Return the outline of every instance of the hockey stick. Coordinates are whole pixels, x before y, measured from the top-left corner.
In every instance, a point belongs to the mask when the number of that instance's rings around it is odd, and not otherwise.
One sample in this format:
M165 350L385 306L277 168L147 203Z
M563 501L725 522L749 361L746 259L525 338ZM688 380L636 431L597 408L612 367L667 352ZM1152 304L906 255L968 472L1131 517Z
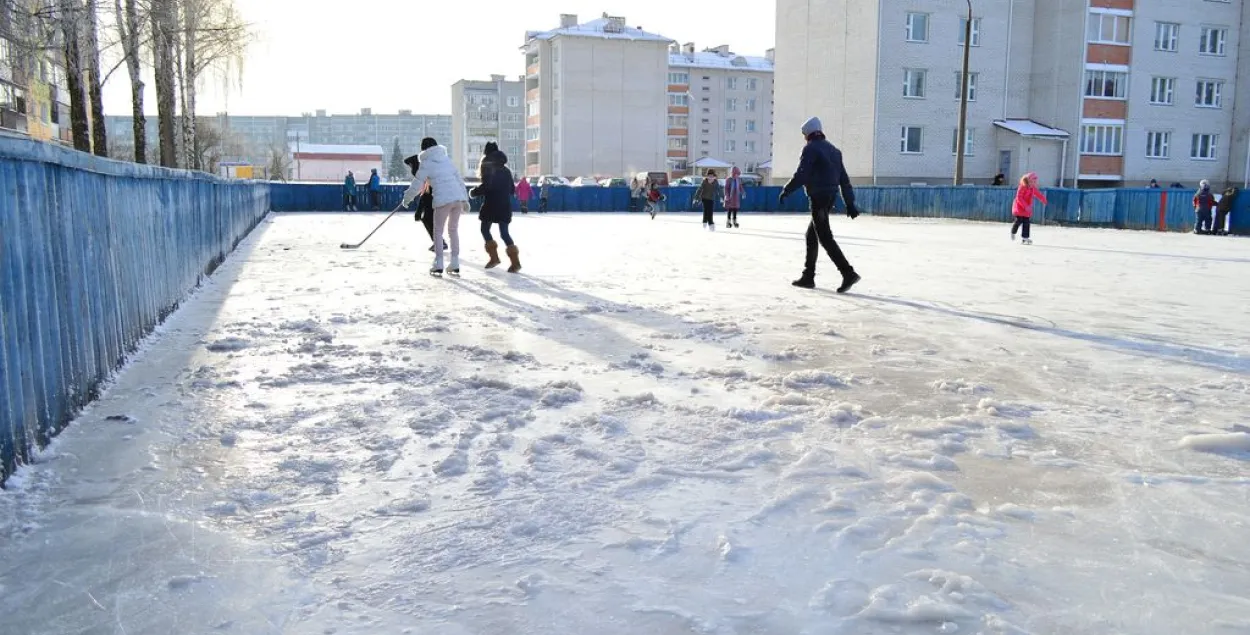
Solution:
M402 201L382 222L361 241L359 243L353 244L344 243L340 244L340 249L356 249L363 245L366 242L388 221L403 207Z

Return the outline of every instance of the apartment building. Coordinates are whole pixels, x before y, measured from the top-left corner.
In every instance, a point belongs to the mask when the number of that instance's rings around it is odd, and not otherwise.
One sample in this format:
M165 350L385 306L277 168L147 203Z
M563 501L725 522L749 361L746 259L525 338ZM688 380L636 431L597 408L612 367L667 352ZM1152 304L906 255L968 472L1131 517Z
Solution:
M667 158L673 176L681 176L695 172L695 162L735 165L745 172L752 173L771 158L773 110L773 51L768 51L764 57L741 56L732 52L725 45L696 52L694 43L670 46L668 82Z
M448 115L415 114L410 110L401 110L395 114L376 114L366 107L359 114L331 115L322 110L297 116L240 116L221 113L215 116L196 118L200 125L211 125L222 133L223 144L227 147L229 156L258 165L266 165L274 149L285 149L290 144L381 145L389 156L397 139L405 156L418 152L421 138L431 136L446 144L452 140L452 118ZM106 122L112 145L134 147L132 116L108 116ZM157 138L156 116L151 116L146 118L148 143L154 145Z
M648 170L667 170L666 155L668 97L665 88L669 70L669 38L628 25L625 18L604 14L602 18L579 24L576 15L561 15L558 29L527 32L523 50L526 61L526 150L523 163L526 175L556 174L566 176L622 176Z
M521 165L524 160L525 112L524 97L525 76L511 82L502 75L492 75L490 81L461 80L452 85L452 134L449 149L466 178L477 173L485 143L495 141L509 158L509 162Z
M1242 0L1009 0L973 3L967 145L964 170L969 182L987 182L997 173L1038 172L1044 183L1089 186L1143 185L1151 179L1194 185L1198 179L1242 183L1250 171L1250 57L1239 42L1250 24L1250 3ZM853 181L864 183L946 183L953 179L966 14L960 6L944 0L912 0L872 3L849 0L778 0L776 65L777 135L773 153L779 178L793 170L803 141L797 129L808 116L820 115L830 138L843 149ZM855 31L834 27L847 23L860 25Z
M38 31L35 27L29 0L11 0L0 3L0 128L25 133L36 139L72 144L72 136L69 124L69 94L66 81L64 57L59 43L60 39L54 32L47 41L32 39ZM24 11L14 10L23 5Z

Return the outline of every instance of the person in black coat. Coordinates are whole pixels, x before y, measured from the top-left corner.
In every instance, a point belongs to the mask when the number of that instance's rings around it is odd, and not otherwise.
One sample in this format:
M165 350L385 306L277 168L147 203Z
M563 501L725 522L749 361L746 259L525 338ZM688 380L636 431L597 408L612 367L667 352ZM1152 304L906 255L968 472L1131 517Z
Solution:
M841 152L825 138L819 118L813 117L802 125L801 131L807 142L802 152L797 170L780 195L781 204L792 193L801 187L805 188L810 202L811 221L806 234L806 259L802 276L791 284L803 288L815 288L815 269L819 246L823 246L844 279L836 292L844 293L861 280L833 238L828 217L833 208L839 188L846 204L846 215L853 220L859 215L851 183L843 163Z
M418 200L414 219L423 223L432 241L434 240L433 227L434 223L433 200L432 188L428 188ZM420 165L418 155L412 155L404 160L405 164L409 166L412 173L415 177ZM425 150L436 145L436 140L428 137L422 140L421 149ZM449 245L448 241L444 238L442 245ZM428 251L433 252L435 248L433 244Z
M519 251L510 234L509 227L512 217L511 203L515 188L511 171L507 166L507 157L494 142L486 143L485 152L480 165L481 184L470 192L471 196L484 198L479 217L486 250L490 259L485 268L493 268L501 263L498 253L498 243L494 241L491 231L491 224L499 224L500 235L506 246L506 253L510 260L509 272L514 273L520 271Z

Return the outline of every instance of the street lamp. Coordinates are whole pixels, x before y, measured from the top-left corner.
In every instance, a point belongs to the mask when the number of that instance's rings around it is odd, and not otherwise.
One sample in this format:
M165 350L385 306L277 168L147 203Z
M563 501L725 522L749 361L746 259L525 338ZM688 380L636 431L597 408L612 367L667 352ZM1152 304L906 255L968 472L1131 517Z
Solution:
M973 19L973 10L971 0L966 0L968 8L968 13L965 27L963 59L961 79L961 95L960 112L956 146L956 170L954 180L954 185L958 186L963 184L966 135L969 82L970 82L969 71L970 54Z

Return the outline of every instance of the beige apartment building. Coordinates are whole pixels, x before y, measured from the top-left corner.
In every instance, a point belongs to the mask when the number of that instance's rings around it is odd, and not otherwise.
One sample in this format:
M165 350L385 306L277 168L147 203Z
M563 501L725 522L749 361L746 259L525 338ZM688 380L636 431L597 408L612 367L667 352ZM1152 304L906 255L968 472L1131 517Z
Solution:
M492 75L490 80L461 80L452 85L451 143L448 147L457 166L468 179L477 175L486 143L495 141L508 157L510 167L518 173L524 160L524 88L525 78L510 80L504 75Z
M1013 180L1026 171L1037 171L1045 183L1096 187L1180 182L1189 187L1204 177L1217 184L1250 180L1250 42L1241 47L1250 25L1250 2L1240 0L974 0L965 173L970 182L987 182L1000 171ZM950 183L954 174L966 5L945 0L777 0L776 101L775 173L781 179L794 169L803 141L798 128L809 115L821 116L830 139L843 150L850 175L857 183Z
M528 32L523 50L526 60L525 89L525 153L516 170L531 176L551 174L565 176L622 176L650 170L666 170L668 56L670 39L627 24L624 17L605 16L579 25L576 15L561 15L558 29Z
M696 52L693 42L682 45L672 44L669 55L667 155L669 170L675 178L695 172L694 163L701 161L715 165L733 165L748 173L754 173L771 158L773 109L773 59L771 50L763 57L744 56L732 53L726 45Z

